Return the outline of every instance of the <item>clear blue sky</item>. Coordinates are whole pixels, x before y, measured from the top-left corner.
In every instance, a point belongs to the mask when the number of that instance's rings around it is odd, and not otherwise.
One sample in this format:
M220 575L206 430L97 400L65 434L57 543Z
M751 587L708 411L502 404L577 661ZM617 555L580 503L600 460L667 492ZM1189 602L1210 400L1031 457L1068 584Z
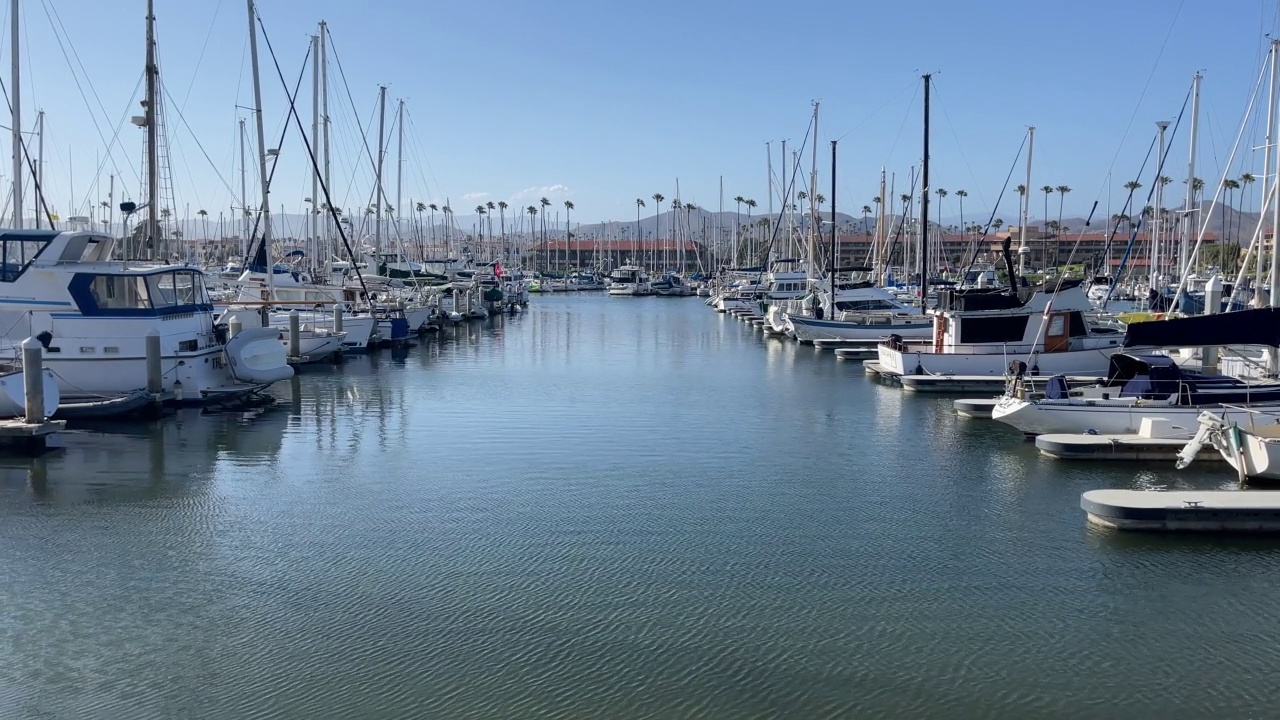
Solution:
M741 193L766 206L765 141L802 141L813 100L820 99L820 189L828 194L829 139L840 138L838 209L855 213L874 196L881 166L902 177L920 159L920 73L936 72L932 185L969 191L968 217L993 204L1028 125L1037 126L1033 186L1070 184L1066 214L1083 214L1112 178L1116 212L1123 182L1135 176L1158 119L1177 116L1194 70L1204 70L1200 177L1217 182L1275 24L1275 1L1081 0L1065 3L988 0L981 2L856 3L819 0L798 13L775 3L661 0L643 5L564 0L551 3L261 0L259 11L288 78L295 79L317 21L327 20L362 124L374 119L378 83L388 84L389 99L405 98L409 116L403 195L442 204L447 196L460 217L484 200L528 204L531 198L573 199L579 221L635 218L635 197L676 196L715 210L722 175L726 200ZM24 0L24 123L30 129L37 109L46 110L46 184L51 199L64 216L71 205L72 171L77 210L106 195L107 173L119 172L117 193L140 199L142 132L126 122L139 108L145 5L144 0ZM175 207L219 211L237 204L227 185L238 191L236 105L252 105L245 4L239 0L157 0L159 45L166 89ZM335 69L333 90L335 193L344 208L365 207L373 175L359 148L353 111ZM271 205L299 212L310 189L305 155L296 132L289 133L273 189ZM287 108L264 42L262 47L267 145L275 146ZM64 59L49 16L55 11L86 72ZM1187 134L1183 126L1166 174L1184 178ZM1261 172L1261 153L1246 153L1231 170ZM387 191L395 198L394 145L386 165ZM1016 200L1006 197L999 210L1008 223L1016 218ZM299 108L310 125L309 78ZM0 43L7 58L9 30L6 10ZM115 132L121 135L110 160L102 159ZM952 196L944 215L956 214Z

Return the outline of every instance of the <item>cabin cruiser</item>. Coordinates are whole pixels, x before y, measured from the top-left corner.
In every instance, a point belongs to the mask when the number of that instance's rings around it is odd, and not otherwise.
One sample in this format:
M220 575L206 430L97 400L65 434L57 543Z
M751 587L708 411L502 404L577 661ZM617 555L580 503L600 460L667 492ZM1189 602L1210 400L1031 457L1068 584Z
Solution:
M1221 414L1229 407L1246 408L1250 411L1280 411L1280 381L1251 381L1208 373L1191 373L1169 356L1128 352L1112 355L1105 380L1086 387L1070 387L1065 377L1051 377L1043 393L1033 393L1015 381L993 409L992 417L1030 435L1050 433L1135 433L1145 418L1160 418L1170 422L1187 439L1197 430L1197 419L1206 409ZM1246 345L1280 346L1280 308L1262 308L1232 313L1136 323L1128 326L1122 344L1127 348L1218 347ZM1216 364L1216 350L1208 355L1209 370Z
M591 291L606 290L606 283L595 273L583 271L572 273L569 279L571 289L579 291Z
M817 340L878 340L894 335L907 339L927 338L932 334L933 319L922 314L920 308L904 304L892 292L868 283L860 283L852 286L838 287L833 305L828 292L797 302L801 305L800 312L786 313L784 319L788 333L802 343L811 343ZM822 311L806 315L803 310L805 305Z
M649 276L644 268L632 265L624 265L614 270L610 276L611 282L608 288L608 294L612 296L641 296L651 294Z
M657 280L651 283L650 287L652 294L659 296L687 296L693 293L691 288L681 275L674 273L666 273Z
M1032 375L1053 375L1100 376L1106 372L1110 356L1120 348L1122 335L1113 328L1095 328L1087 322L1085 312L1094 310L1077 280L1063 280L1010 292L994 292L945 290L939 293L939 306L929 311L933 321L931 342L907 342L902 336L892 336L878 346L878 364L885 375L944 375L1003 376L1012 360L1025 360Z
M147 386L146 343L149 335L159 336L162 390L185 403L217 402L253 392L293 375L275 329L251 329L231 338L214 321L214 309L204 284L204 273L196 267L181 265L148 265L110 260L116 240L91 231L0 230L0 328L0 360L12 365L21 358L20 342L34 336L44 347L44 366L53 372L63 397L93 395L106 397L133 393Z

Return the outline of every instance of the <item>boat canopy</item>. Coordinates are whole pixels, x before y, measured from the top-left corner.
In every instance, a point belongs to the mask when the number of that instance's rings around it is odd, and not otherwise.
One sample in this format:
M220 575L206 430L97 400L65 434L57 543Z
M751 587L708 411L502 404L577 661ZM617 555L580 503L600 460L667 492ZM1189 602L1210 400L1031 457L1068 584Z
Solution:
M1134 323L1128 325L1122 347L1194 347L1236 345L1262 345L1280 349L1280 308L1267 307L1228 313Z

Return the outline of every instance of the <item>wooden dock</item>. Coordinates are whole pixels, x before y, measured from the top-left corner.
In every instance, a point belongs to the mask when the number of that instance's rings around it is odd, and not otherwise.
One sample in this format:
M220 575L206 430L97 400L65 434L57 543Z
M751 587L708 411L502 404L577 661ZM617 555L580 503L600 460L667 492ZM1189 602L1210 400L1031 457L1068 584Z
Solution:
M22 418L0 420L0 445L25 454L38 455L59 446L56 439L58 433L66 429L66 420L47 420L37 423L28 423Z
M1121 530L1177 532L1280 532L1280 491L1151 491L1102 489L1084 492L1081 497L1081 508L1086 511L1089 523L1105 528Z

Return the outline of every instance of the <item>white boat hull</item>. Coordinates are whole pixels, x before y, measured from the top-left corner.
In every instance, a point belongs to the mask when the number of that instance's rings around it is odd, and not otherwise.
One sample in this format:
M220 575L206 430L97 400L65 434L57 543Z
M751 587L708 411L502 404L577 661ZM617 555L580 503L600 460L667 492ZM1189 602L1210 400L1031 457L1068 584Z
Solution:
M24 370L0 374L0 418L13 418L25 416L25 379ZM60 395L56 379L50 369L46 368L43 371L43 413L45 418L53 417L60 401Z
M903 324L894 322L893 318L886 316L886 324L866 324L843 321L819 320L814 318L789 315L788 320L792 331L796 339L803 343L811 343L816 340L873 340L882 339L895 334L905 339L921 339L929 337L933 331L931 321Z
M1004 376L1013 361L1023 361L1039 375L1095 376L1106 377L1110 356L1121 348L1114 347L1036 354L1029 361L1027 352L989 353L937 353L909 348L904 351L883 344L878 347L878 363L884 374L895 375L918 375L923 374L977 376Z

